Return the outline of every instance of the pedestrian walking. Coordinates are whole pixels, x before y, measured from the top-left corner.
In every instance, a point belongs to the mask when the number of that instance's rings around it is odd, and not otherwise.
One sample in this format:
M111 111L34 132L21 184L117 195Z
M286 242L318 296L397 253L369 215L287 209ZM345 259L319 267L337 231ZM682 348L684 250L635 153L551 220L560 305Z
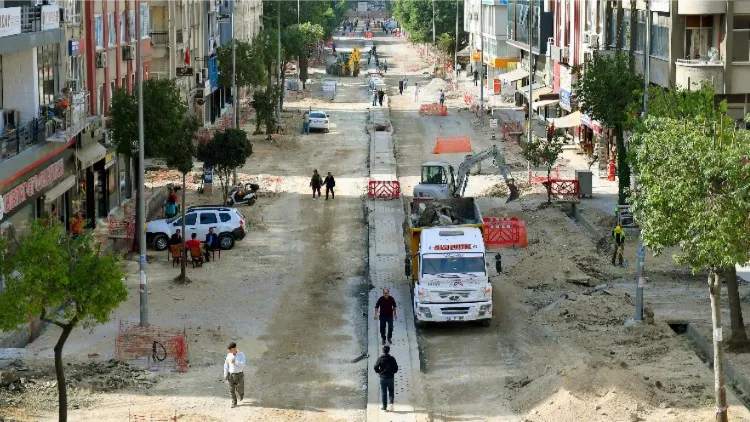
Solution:
M461 65L462 64L458 63L456 65L456 76L459 77L460 77Z
M383 67L384 73L387 73L388 67L387 58L383 63Z
M321 195L321 190L322 180L320 175L317 170L316 168L313 172L312 179L311 177L310 187L312 188L313 194L313 200L317 199L315 195L317 191L317 194L319 198Z
M379 326L382 343L387 343L392 344L393 323L394 319L397 319L397 307L395 299L389 294L389 288L383 288L383 295L376 301L374 319L379 321Z
M381 89L379 89L377 93L378 97L378 101L380 106L382 107L383 103L384 95L385 97L385 92Z
M404 85L404 78L402 77L399 81L399 91L400 95L403 95Z
M244 397L244 371L246 364L246 359L243 352L238 351L236 343L233 342L228 345L228 353L225 359L223 372L224 374L224 378L229 384L229 389L232 402L231 407L233 408L237 406L237 395L239 395L239 401L242 401Z
M419 90L420 89L418 83L415 83L414 100L414 102L418 102Z
M378 359L373 368L380 378L380 386L382 402L382 410L394 411L395 387L394 375L398 370L398 365L396 359L388 353L391 351L389 346L385 345L382 349L383 353ZM390 398L390 408L387 408L387 398Z
M326 195L325 200L328 200L329 190L330 192L332 201L334 198L335 200L334 186L335 188L335 180L331 173L332 172L328 172L326 178L324 179L324 183L326 187Z
M309 114L306 110L303 115L303 128L302 133L305 134L309 135L310 133L310 123Z
M404 90L406 90L408 85L408 76L404 76L403 78L404 82Z
M378 91L373 87L372 93L373 92L372 102L372 106L376 106L377 105L378 95Z
M473 75L473 79L475 86L478 86L478 71L476 70L474 70Z
M442 107L444 104L445 98L445 94L443 90L441 88L439 95L439 102Z

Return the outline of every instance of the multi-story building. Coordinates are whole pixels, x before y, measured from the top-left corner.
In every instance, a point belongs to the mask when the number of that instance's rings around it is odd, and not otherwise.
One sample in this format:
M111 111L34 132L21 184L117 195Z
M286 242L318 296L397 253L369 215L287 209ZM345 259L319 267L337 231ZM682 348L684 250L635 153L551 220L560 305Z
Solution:
M37 1L0 1L0 232L15 234L23 232L31 219L46 215L54 216L64 222L69 221L81 198L78 191L79 171L85 164L80 151L80 140L94 122L89 113L88 93L84 85L66 83L71 75L82 76L82 63L78 58L81 52L81 31L65 26L60 17L80 24L82 4L41 4Z
M493 93L499 94L501 85L499 76L513 69L519 58L515 47L506 43L508 37L507 0L465 0L464 7L464 30L469 33L469 43L471 51L471 66L469 72L478 67L480 59L483 56L485 82ZM484 55L480 53L484 46Z
M240 41L250 42L260 31L262 27L262 15L263 11L262 4L262 0L234 0L234 11L235 15L234 30L235 38Z

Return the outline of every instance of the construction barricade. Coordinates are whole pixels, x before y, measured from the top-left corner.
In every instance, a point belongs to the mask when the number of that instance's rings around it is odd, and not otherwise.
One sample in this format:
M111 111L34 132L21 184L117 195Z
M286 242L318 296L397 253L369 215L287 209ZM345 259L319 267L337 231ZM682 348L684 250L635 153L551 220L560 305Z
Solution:
M580 188L579 181L575 179L551 179L551 183L549 188L552 195L557 197L561 199L567 199L578 198L580 193Z
M445 137L441 136L437 138L432 154L464 153L470 153L472 152L470 136L459 136Z
M366 32L365 34L365 38L368 39L372 39L373 37L373 33L371 32Z
M162 370L182 372L188 372L188 347L186 331L177 329L162 329L153 325L141 326L137 322L120 321L116 342L115 359L137 365L144 366L150 370Z
M447 106L442 105L438 104L422 104L419 110L419 114L423 116L427 115L440 116L447 116Z
M470 106L471 105L473 104L473 99L472 95L468 94L465 94L464 96L464 100L466 104Z
M493 247L528 247L527 233L524 221L514 217L483 217L485 245Z
M396 199L400 198L400 182L396 180L381 181L377 180L370 180L368 184L368 199Z

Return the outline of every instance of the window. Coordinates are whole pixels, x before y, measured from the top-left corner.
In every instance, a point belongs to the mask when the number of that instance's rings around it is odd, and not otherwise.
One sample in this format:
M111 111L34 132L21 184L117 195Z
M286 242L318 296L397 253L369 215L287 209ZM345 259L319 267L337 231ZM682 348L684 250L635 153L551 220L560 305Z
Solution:
M193 213L191 214L186 215L185 219L186 223L187 226L191 226L196 224L196 215L198 214Z
M669 34L669 21L670 17L667 15L663 15L653 11L652 17L651 32L650 55L661 58L668 59L669 57L669 45L670 41Z
M422 262L422 274L440 274L463 273L485 273L485 261L483 256L451 257L447 257L443 255L433 254L426 254Z
M136 11L132 10L129 13L129 19L130 37L131 41L136 39L136 33L135 16L135 12Z
M219 217L221 222L227 222L231 220L231 217L229 213L219 213Z
M446 184L447 182L446 176L443 172L442 167L438 166L425 166L422 170L422 179L421 183L430 184Z
M141 34L141 38L149 37L149 30L150 10L148 4L140 4L140 20Z
M109 98L109 105L111 108L112 98L113 94L116 87L116 80L112 80L110 83L110 87L108 96Z
M82 8L82 0L67 0L65 3L65 19L67 23L74 24L81 24Z
M200 214L200 224L202 225L206 224L204 225L216 224L217 222L216 214L213 212L207 213L205 212Z
M609 27L607 33L607 42L610 47L614 47L617 39L617 10L610 5L607 8L607 22L609 22Z
M119 39L121 44L125 44L127 40L126 37L126 23L125 12L122 12L119 17L119 27L120 35Z
M104 106L103 107L104 91L104 86L103 84L99 84L97 88L97 113L98 115L102 115Z
M82 62L83 58L80 56L76 56L74 57L69 57L68 64L68 87L73 91L78 91L82 90L83 72Z
M115 46L116 44L116 39L117 41L115 30L115 24L114 15L111 13L107 15L108 23L108 46Z
M37 68L38 72L39 102L40 105L50 104L54 102L55 95L57 91L55 83L57 74L56 69L57 69L59 56L58 51L58 45L45 45L37 47Z
M645 52L646 36L647 14L645 10L638 10L636 14L636 40L635 51L641 52Z
M622 26L623 30L622 49L628 51L630 46L631 36L630 25L631 9L627 8L628 9L623 9L623 17Z
M713 16L685 16L685 50L687 59L693 59L706 58L709 50L713 45Z
M733 22L733 36L732 59L733 62L750 62L750 15L734 15Z
M98 50L104 48L103 33L103 28L102 15L95 15L94 20L95 20L94 24L94 28L95 46Z
M585 0L585 19L584 17L585 26L584 30L588 32L593 30L593 19L592 12L593 14L592 8L592 4L595 0Z

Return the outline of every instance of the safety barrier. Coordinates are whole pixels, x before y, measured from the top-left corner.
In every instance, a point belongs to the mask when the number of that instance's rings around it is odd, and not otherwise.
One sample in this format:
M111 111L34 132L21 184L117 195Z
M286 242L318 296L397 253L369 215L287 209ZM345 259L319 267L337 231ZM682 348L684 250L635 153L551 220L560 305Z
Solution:
M505 217L483 217L485 243L489 246L498 247L528 247L527 233L524 221L514 217L509 218Z
M506 122L503 126L503 137L505 141L509 141L511 136L518 136L523 134L523 128L520 122Z
M398 199L400 196L400 182L395 180L382 181L374 180L370 180L368 184L368 198L373 199Z
M371 32L366 32L365 34L365 38L368 39L372 39L373 37L373 33Z
M137 323L126 321L120 321L116 342L115 359L127 362L144 365L151 370L157 369L170 370L180 372L188 372L188 345L186 331L175 329L162 329L152 325L142 327Z
M129 413L128 422L178 422L178 416L176 411L173 411L173 414L158 413L142 414Z
M547 176L545 175L543 176L535 176L532 180L536 183L543 183L547 182ZM559 180L560 178L560 169L559 165L555 167L554 174L550 179L551 180Z
M552 179L550 189L551 194L562 198L571 197L577 198L580 192L580 188L579 181L574 179Z
M407 67L408 71L413 72L415 72L419 70L420 69L420 65L416 64L412 64Z
M465 94L464 96L464 100L467 105L472 105L473 101L473 99L472 95L468 94Z
M447 106L442 105L438 104L422 104L419 110L419 114L423 116L427 115L440 116L447 116Z

